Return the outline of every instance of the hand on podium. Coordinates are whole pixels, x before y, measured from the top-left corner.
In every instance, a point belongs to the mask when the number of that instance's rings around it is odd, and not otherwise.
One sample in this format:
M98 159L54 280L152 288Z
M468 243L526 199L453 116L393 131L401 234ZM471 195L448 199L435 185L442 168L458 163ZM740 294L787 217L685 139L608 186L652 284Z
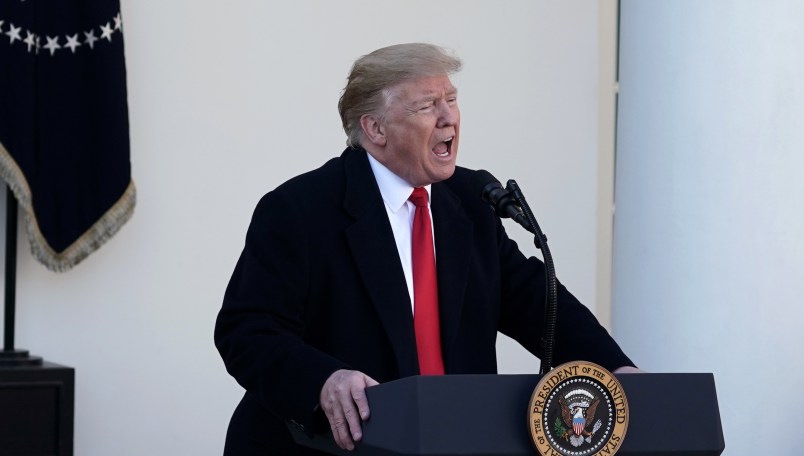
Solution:
M333 373L327 380L322 388L320 395L320 404L325 413L330 425L334 440L339 447L350 451L354 449L354 443L361 440L362 436L361 423L369 418L370 414L365 388L379 384L373 379L360 371L341 369Z

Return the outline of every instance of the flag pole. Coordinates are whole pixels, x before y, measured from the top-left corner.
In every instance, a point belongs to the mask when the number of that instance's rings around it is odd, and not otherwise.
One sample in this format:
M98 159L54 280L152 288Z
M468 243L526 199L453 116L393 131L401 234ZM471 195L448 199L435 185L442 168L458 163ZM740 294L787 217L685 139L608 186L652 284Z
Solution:
M7 196L6 201L6 232L5 255L5 307L4 330L4 352L11 352L15 351L15 326L16 294L16 248L18 209L16 200L11 189L7 186L6 191Z
M19 350L15 348L16 289L17 239L18 204L11 189L7 186L6 211L5 274L5 298L4 329L4 347L0 354L0 366L42 365L42 357L30 357L28 350Z

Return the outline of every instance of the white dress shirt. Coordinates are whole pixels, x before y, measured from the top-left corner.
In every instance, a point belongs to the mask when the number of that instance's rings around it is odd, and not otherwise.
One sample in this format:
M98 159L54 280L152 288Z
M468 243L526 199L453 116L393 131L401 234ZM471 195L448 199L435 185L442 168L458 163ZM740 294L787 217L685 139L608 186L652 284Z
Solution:
M393 233L406 281L412 308L414 302L411 247L412 241L412 228L415 212L415 205L408 199L415 188L388 169L373 157L367 153L370 165L378 185L385 207ZM430 208L430 184L424 187L428 195L428 211ZM431 210L431 229L433 217ZM436 236L433 229L433 238Z

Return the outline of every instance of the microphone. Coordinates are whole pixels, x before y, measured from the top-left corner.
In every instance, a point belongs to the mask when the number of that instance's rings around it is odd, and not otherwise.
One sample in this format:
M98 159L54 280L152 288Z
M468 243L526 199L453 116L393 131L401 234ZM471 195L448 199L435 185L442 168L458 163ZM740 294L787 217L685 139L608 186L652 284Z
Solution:
M509 180L507 187L503 189L501 183L486 170L478 170L471 177L469 182L471 191L480 193L481 198L492 206L499 217L509 217L533 234L535 247L542 250L545 270L545 315L543 332L540 374L544 374L553 369L553 355L554 351L558 301L557 281L553 259L547 244L547 239L542 232L515 180Z
M478 193L482 199L491 205L498 217L505 218L510 218L531 233L536 234L535 230L529 222L522 209L516 202L514 198L509 191L503 188L501 184L492 174L485 170L477 170L470 178L469 184L472 191Z

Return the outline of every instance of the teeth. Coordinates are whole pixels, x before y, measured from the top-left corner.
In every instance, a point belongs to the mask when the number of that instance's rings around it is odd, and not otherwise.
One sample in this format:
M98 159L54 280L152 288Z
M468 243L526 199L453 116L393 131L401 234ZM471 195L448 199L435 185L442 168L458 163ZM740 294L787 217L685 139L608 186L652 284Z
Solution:
M441 157L445 157L449 156L450 150L449 143L445 141L446 142L441 142L437 144L433 148L433 153L438 156Z
M438 143L433 147L433 152L436 156L441 157L447 157L450 155L451 141L455 138L454 137L449 137ZM443 152L436 152L439 150L443 147Z

